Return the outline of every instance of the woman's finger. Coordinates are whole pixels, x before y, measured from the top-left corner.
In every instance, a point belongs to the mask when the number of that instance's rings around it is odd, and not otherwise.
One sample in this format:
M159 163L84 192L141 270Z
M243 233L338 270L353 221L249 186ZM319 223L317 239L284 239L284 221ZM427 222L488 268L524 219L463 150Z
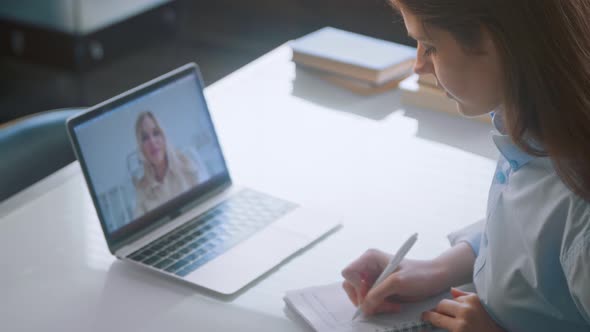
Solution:
M349 298L354 305L358 307L359 303L357 295L357 291L351 283L347 281L344 281L342 285Z
M371 289L363 300L361 306L365 314L370 315L374 314L377 307L384 303L389 296L395 295L399 287L400 281L397 274L394 273L386 278L382 282Z
M463 303L468 303L472 302L470 300L474 298L478 298L476 293L465 292L458 289L452 288L451 289L451 294L456 302Z
M462 304L456 301L449 299L444 299L439 302L440 303L436 306L435 311L451 317L457 317L459 313L462 309L464 304Z
M431 311L427 311L422 314L422 319L428 322L430 322L433 326L451 331L455 331L458 324L458 322L455 318L439 313Z
M368 279L372 276L378 276L380 273L388 263L388 255L376 249L369 249L358 258L346 267L341 273L344 279L348 280L356 287L360 286L361 279Z
M358 290L357 297L358 295L358 301L361 305L364 302L367 295L370 290L371 286L374 282L374 280L361 279L361 286Z
M473 293L463 291L459 289L455 288L451 288L451 290L450 292L454 299L455 298L461 297L463 296L467 296L473 294Z
M396 313L400 311L401 309L401 305L402 304L393 302L385 301L375 309L375 313Z

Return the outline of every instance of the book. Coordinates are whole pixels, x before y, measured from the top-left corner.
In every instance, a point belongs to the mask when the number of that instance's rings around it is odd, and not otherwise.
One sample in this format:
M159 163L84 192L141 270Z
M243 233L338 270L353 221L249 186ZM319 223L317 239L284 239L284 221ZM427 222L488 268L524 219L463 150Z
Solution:
M421 312L433 309L443 298L451 298L450 294L447 292L420 302L409 303L402 305L401 311L397 313L380 314L370 317L361 317L351 320L357 308L350 302L340 282L327 285L312 287L299 290L289 291L284 298L288 308L300 317L317 332L383 332L414 331L420 329L429 329L432 325L421 320Z
M334 85L348 90L360 95L368 96L395 89L403 79L407 77L406 75L393 79L380 85L371 82L345 76L312 68L297 64L296 67L296 77L301 71L315 76Z
M461 115L458 111L456 102L448 97L443 89L426 84L420 84L418 75L413 75L399 82L399 88L401 92L400 97L402 104L413 106L421 108L439 111L450 114L457 115ZM491 123L491 117L487 115L477 116L472 118L487 123Z
M416 52L415 48L330 27L326 27L297 39L291 43L293 54L292 60L298 64L370 82L381 85L405 74L407 75L411 72L415 59Z

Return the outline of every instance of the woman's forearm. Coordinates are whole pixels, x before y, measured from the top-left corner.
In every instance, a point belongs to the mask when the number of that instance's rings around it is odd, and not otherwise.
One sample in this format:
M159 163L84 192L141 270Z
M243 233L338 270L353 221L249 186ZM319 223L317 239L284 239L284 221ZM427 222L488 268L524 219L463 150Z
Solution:
M434 264L436 264L441 272L442 281L447 287L444 288L457 286L472 282L473 268L476 257L470 245L465 242L461 242L447 250L433 260Z

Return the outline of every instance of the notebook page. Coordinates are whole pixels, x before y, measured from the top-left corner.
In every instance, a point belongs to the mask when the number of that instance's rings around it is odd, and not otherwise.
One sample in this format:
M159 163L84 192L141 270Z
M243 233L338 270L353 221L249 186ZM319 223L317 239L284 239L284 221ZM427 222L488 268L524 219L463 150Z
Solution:
M448 292L422 302L408 304L404 305L400 313L377 315L369 318L359 317L354 321L350 320L356 310L348 298L340 283L323 286L314 287L288 292L285 298L287 305L298 314L311 326L318 332L333 332L338 331L361 332L389 332L401 329L424 325L420 318L422 312L433 308L445 297L450 297Z

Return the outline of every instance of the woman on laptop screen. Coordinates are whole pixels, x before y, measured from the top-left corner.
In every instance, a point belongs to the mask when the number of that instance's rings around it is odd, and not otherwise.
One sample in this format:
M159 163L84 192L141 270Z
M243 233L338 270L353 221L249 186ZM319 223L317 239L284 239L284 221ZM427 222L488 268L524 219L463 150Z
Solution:
M183 153L173 148L167 141L166 136L155 116L149 111L144 111L138 115L135 125L136 137L144 172L142 177L134 182L137 199L135 213L135 219L161 205L185 191L194 187L198 182L199 178L197 168L191 160Z

